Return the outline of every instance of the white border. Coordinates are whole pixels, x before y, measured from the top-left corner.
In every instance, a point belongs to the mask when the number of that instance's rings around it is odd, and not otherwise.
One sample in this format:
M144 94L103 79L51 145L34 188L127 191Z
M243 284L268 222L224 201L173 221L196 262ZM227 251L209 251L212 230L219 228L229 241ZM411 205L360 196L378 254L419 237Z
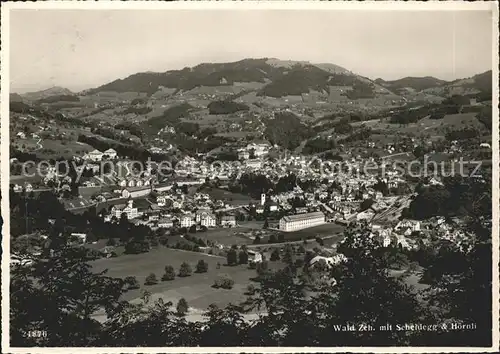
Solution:
M3 3L1 9L1 112L2 122L1 137L1 181L2 193L1 208L3 220L2 235L2 247L3 251L2 264L2 351L10 353L132 353L226 353L259 352L280 353L303 352L415 353L489 352L496 352L499 348L499 298L498 294L499 276L498 264L499 256L499 199L499 151L498 68L499 64L497 50L492 50L493 90L493 118L492 142L493 156L492 196L493 202L493 233L492 237L493 255L493 270L492 274L493 302L492 310L493 324L493 346L489 348L449 347L287 347L273 348L239 347L187 348L174 347L142 348L127 347L113 348L15 348L9 347L9 295L9 264L10 246L9 237L10 221L9 198L9 113L8 105L9 99L9 11L13 9L82 9L91 10L132 9L219 10L223 9L232 10L347 10L380 11L394 10L433 11L448 11L491 10L493 19L492 23L493 33L492 47L498 49L498 5L497 1L487 2L459 2L455 1L433 2L368 1L364 2L350 1L319 2L295 1L201 2L122 2L108 1L90 2L48 1L46 2L11 2Z

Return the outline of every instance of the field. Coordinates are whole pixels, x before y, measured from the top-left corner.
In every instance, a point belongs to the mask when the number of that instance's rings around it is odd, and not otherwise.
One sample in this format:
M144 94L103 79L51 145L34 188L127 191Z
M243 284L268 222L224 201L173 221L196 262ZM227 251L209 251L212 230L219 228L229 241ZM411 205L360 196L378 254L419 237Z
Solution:
M147 290L155 295L155 299L160 297L167 301L172 301L175 305L180 298L185 298L190 306L197 309L206 309L211 303L223 307L230 303L238 304L246 299L245 292L247 286L252 283L251 278L256 276L256 271L250 269L245 264L233 267L223 266L226 262L225 258L198 253L164 248L159 248L145 254L133 255L125 255L115 258L97 260L92 263L93 268L96 272L108 269L107 276L124 278L128 276L135 276L141 285L140 289L132 290L123 295L125 300L132 300L140 298L142 290ZM207 273L200 274L194 273L190 276L185 278L177 277L172 281L160 281L166 265L172 265L178 271L181 263L188 262L194 270L196 263L201 259L205 260L209 266ZM235 282L233 289L229 290L211 288L215 280L222 274L228 274ZM159 281L156 285L144 286L145 279L150 273L154 273ZM270 262L270 267L280 267L280 262ZM217 270L217 263L221 264L221 268Z
M251 136L255 135L255 131L233 131L235 132L218 133L215 135L229 138L233 138L242 139L248 137L246 136Z
M353 123L352 126L359 126L364 125L373 129L386 131L395 134L426 134L438 136L444 136L448 128L452 130L457 130L468 127L471 128L484 129L484 126L476 119L476 113L472 112L473 113L464 113L447 115L442 119L429 119L429 117L424 118L415 123L404 125L390 123L388 119L370 121Z
M214 242L225 245L235 245L250 244L254 241L247 237L241 235L240 233L252 231L247 228L236 227L232 228L224 228L210 229L205 232L199 232L191 235L204 240L208 240Z
M44 149L49 149L55 151L55 155L60 156L69 157L81 155L84 153L94 150L92 146L84 143L73 141L64 141L64 142L53 140L43 140L41 143Z

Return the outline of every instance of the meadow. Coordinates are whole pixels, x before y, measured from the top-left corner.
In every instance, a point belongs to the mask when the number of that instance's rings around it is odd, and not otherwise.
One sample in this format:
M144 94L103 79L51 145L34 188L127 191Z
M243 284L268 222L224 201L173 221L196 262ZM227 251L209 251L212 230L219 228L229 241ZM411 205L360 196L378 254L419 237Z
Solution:
M223 307L230 303L238 304L246 299L245 291L249 284L258 284L249 279L256 276L256 271L251 269L247 265L225 266L226 258L188 251L177 250L160 247L147 253L136 255L121 255L120 257L99 259L91 263L95 272L108 269L107 276L123 278L130 276L135 276L140 284L140 289L131 290L124 294L124 300L137 300L141 297L142 291L146 290L167 301L172 301L175 305L180 298L185 298L190 306L196 309L206 309L211 303ZM182 262L189 262L194 272L197 262L202 259L208 263L208 272L199 274L195 273L187 277L177 277L171 281L161 281L165 266L172 265L177 273ZM223 274L229 275L234 281L234 287L229 290L211 288L215 280ZM143 284L149 273L155 273L159 284L147 286ZM281 262L270 262L270 268L277 268L282 267ZM221 264L220 269L217 269L217 263Z

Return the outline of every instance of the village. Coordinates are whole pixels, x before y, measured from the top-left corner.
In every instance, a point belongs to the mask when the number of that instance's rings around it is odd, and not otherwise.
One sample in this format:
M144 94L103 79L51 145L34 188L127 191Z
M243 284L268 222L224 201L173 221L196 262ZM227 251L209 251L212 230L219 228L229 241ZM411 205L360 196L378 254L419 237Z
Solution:
M124 218L132 224L146 226L160 236L192 234L202 237L204 246L195 248L199 252L223 254L235 244L261 244L295 242L308 239L335 239L332 247L322 254L335 254L335 244L341 240L342 230L352 223L367 222L374 235L386 246L394 244L405 249L416 249L423 244L430 244L440 239L460 243L466 236L460 228L460 220L446 220L442 218L421 221L404 218L402 212L416 195L414 191L415 183L394 169L390 161L376 164L373 157L363 158L358 155L346 155L341 168L324 170L313 157L297 154L281 155L278 160L269 157L270 152L276 148L267 142L253 142L237 148L238 160L210 162L203 156L197 158L186 156L165 174L158 162L149 162L139 170L136 163L118 155L114 148L104 151L94 150L74 158L75 171L72 178L68 172L62 174L57 165L47 166L37 172L44 176L36 182L12 183L11 188L14 193L54 192L67 210L80 214L92 208L104 222L118 223ZM427 178L427 185L442 185L438 176ZM361 171L367 162L378 166L367 173ZM101 249L107 254L113 254L113 247L104 244ZM73 235L79 235L81 242L85 243L84 230L77 230ZM263 178L256 187L248 178ZM243 183L248 183L253 189L240 190ZM387 154L396 153L392 146L387 146ZM234 190L234 185L240 185L238 192Z

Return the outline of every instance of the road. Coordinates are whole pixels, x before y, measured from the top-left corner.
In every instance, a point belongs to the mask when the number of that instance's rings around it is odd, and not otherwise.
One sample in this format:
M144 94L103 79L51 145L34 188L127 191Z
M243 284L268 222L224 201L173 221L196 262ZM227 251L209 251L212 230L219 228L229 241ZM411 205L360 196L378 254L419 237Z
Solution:
M403 155L410 156L410 153L406 152L401 152L403 153L391 154L393 155L388 155L381 157L381 159L390 158Z

